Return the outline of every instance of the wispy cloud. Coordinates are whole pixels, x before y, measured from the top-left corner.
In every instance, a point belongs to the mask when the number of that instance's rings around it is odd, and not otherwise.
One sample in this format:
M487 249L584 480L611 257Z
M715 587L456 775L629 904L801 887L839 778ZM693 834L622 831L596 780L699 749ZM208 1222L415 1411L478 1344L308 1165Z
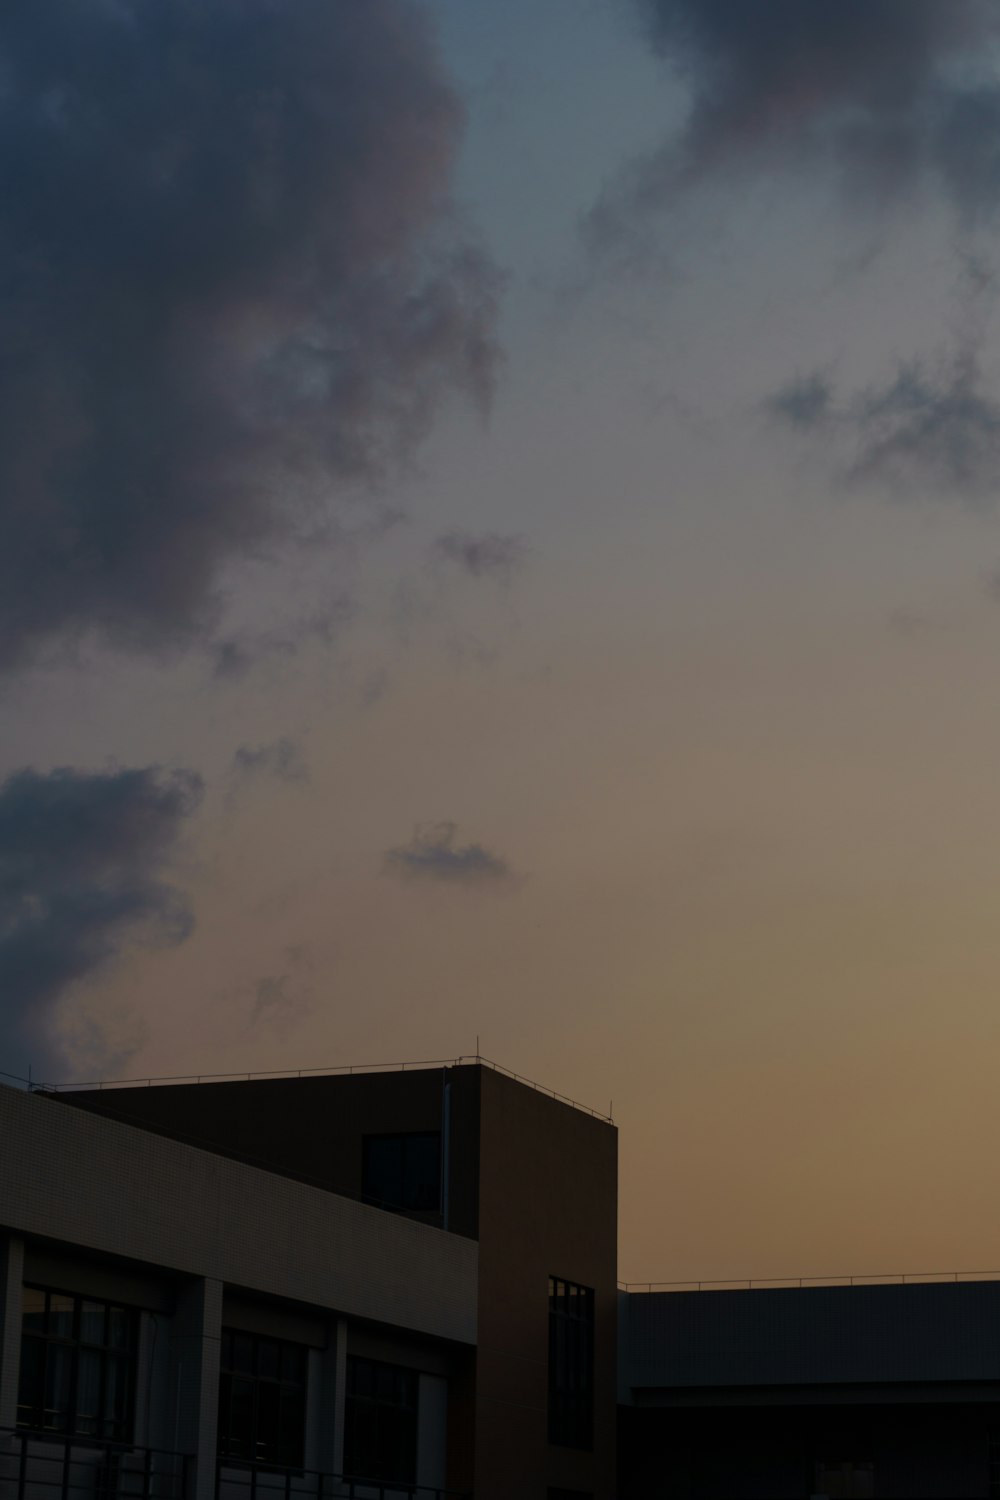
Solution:
M218 626L223 571L239 557L273 555L293 536L313 531L348 487L371 482L419 442L449 390L485 402L494 376L498 276L450 206L449 191L465 119L421 7L412 0L323 1L213 0L211 4L90 3L38 0L0 7L0 264L5 286L0 318L0 667L15 668L44 645L93 634L142 649L204 641Z
M848 483L880 486L899 496L921 494L945 501L957 498L969 502L994 503L1000 496L1000 402L985 376L977 352L965 346L931 363L915 360L899 363L887 381L869 386L840 400L825 374L797 379L766 400L767 413L805 435L821 431L842 438L852 450L841 466L841 477Z
M253 1003L250 1015L251 1027L265 1028L280 1038L290 1035L308 1016L314 1008L313 965L311 951L307 945L291 945L282 950L280 972L262 976L253 987Z
M0 1036L5 1056L34 1063L36 1073L49 1078L86 1066L109 1067L121 1062L120 1043L95 1024L73 1033L56 1014L61 1001L78 993L78 986L106 972L125 947L137 941L177 945L191 933L194 918L186 897L165 877L184 827L201 800L202 784L197 775L150 767L91 774L63 768L45 774L23 769L0 784Z
M234 682L242 681L255 669L269 662L293 660L310 643L332 644L354 617L354 606L348 598L341 597L319 609L279 628L262 631L234 633L215 640L210 651L213 675L218 679Z
M436 539L433 550L436 557L455 566L476 579L492 579L508 587L518 572L524 567L528 554L527 545L520 536L495 533L474 534L453 529Z
M301 745L286 735L274 741L254 747L248 746L239 746L233 756L233 773L240 778L266 776L288 783L303 783L309 780L309 771Z
M457 826L454 822L445 821L418 825L409 843L389 849L384 855L383 866L385 872L403 880L456 885L476 889L511 889L517 879L505 858L476 842L459 844Z

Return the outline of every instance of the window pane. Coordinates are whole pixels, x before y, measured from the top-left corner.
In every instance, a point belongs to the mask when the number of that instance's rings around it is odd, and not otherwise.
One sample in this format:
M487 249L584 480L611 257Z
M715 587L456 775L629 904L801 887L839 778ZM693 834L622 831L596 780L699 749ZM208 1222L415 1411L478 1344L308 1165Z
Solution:
M402 1141L400 1137L366 1137L364 1143L363 1184L363 1195L366 1200L384 1206L402 1207Z
M222 1373L219 1389L219 1453L268 1465L301 1466L303 1456L304 1436L306 1349L273 1339L223 1329L222 1338L223 1357L233 1370Z
M40 1290L26 1287L23 1291L23 1328L25 1332L45 1333L46 1300L46 1293Z
M45 1386L45 1359L46 1345L43 1340L31 1337L22 1338L18 1412L18 1424L39 1428L43 1422Z
M257 1406L255 1439L256 1457L263 1462L277 1462L277 1455L279 1447L279 1415L280 1409L279 1388L276 1382L260 1381L257 1387Z
M306 1364L307 1350L301 1346L292 1344L283 1344L281 1348L281 1382L301 1385L305 1383L306 1375Z
M24 1288L26 1338L22 1362L19 1423L49 1430L128 1440L131 1432L135 1312L93 1299L37 1288Z
M264 1378L274 1380L279 1379L280 1365L280 1346L275 1340L261 1339L258 1342L258 1374Z
M132 1335L135 1319L131 1310L113 1306L108 1308L107 1342L111 1347L124 1350L130 1349L133 1341Z
M74 1336L73 1320L74 1306L74 1298L53 1292L49 1298L49 1310L48 1333L50 1337L70 1339Z
M413 1484L416 1464L416 1427L417 1375L412 1370L350 1356L345 1439L345 1466L348 1474L360 1478L405 1484Z
M281 1389L280 1404L278 1454L278 1463L291 1466L301 1464L302 1458L305 1423L305 1394L302 1389L292 1388Z
M232 1368L234 1372L249 1375L254 1374L254 1342L251 1336L243 1334L234 1334L232 1345Z
M84 1300L81 1305L80 1326L79 1338L81 1342L94 1345L103 1345L105 1341L105 1314L106 1310L104 1304Z
M128 1409L129 1366L127 1358L123 1355L107 1354L105 1358L105 1382L103 1408L104 1436L113 1436L121 1432L126 1424Z
M71 1382L72 1350L68 1345L50 1342L47 1349L45 1391L45 1404L43 1426L63 1432L68 1427Z
M352 1357L348 1359L348 1393L364 1397L370 1397L372 1393L373 1375L373 1366L370 1361Z
M594 1312L594 1290L551 1277L550 1284L555 1283L556 1295L549 1298L549 1441L554 1444L588 1450L592 1445L593 1416Z
M255 1384L251 1379L235 1378L231 1380L229 1434L229 1452L233 1457L254 1458L254 1406Z
M345 1465L347 1475L361 1477L377 1477L374 1471L377 1467L377 1441L376 1408L368 1402L349 1401L346 1408L345 1451Z
M383 1206L411 1211L437 1211L440 1206L441 1137L439 1133L413 1133L407 1135L365 1136L363 1151L363 1195L367 1201Z
M82 1349L78 1356L75 1430L82 1433L96 1433L100 1407L102 1360L101 1353L95 1349Z
M403 1182L403 1207L419 1211L436 1211L440 1206L441 1143L439 1134L404 1137Z

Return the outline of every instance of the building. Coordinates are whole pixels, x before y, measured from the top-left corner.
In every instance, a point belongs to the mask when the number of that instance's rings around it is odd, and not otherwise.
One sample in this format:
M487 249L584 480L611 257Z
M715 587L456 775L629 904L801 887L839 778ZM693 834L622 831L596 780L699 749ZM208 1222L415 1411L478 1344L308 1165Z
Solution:
M0 1089L0 1500L362 1500L785 1500L1000 1500L1000 1279L884 1285L685 1290L617 1287L617 1134L611 1122L479 1060L392 1070L62 1091Z
M0 1088L0 1310L0 1493L46 1500L127 1484L167 1500L240 1500L261 1488L297 1495L412 1495L422 1500L473 1494L480 1500L610 1500L615 1492L617 1136L613 1124L478 1062L395 1071L54 1093Z
M814 1495L846 1500L993 1500L1000 1498L1000 1280L911 1282L636 1292L622 1296L620 1441L623 1500L667 1495L673 1500L801 1500Z

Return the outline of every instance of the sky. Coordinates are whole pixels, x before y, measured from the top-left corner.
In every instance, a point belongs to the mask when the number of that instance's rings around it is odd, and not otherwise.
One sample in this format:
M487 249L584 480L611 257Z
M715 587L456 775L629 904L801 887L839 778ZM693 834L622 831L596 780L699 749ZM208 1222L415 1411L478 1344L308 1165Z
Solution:
M0 1070L53 1082L486 1056L615 1117L621 1131L621 1276L632 1281L1000 1270L1000 1203L994 1187L1000 976L1000 717L999 6L991 0L257 0L7 0L0 26Z

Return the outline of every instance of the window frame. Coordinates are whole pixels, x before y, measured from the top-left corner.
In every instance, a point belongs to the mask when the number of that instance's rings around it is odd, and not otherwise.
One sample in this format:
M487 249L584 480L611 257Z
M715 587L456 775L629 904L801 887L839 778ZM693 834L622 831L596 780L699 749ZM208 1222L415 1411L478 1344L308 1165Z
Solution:
M877 1480L876 1465L873 1458L827 1458L816 1458L814 1465L814 1482L817 1488L833 1497L840 1496L847 1500L865 1500L877 1494Z
M593 1451L595 1391L594 1382L595 1310L596 1294L594 1289L551 1274L548 1279L548 1444L583 1451Z
M27 1308L22 1300L20 1355L16 1425L22 1431L71 1437L79 1440L133 1446L135 1439L135 1416L140 1310L129 1303L26 1281L21 1292L40 1294L44 1297L44 1329L40 1332L26 1326ZM62 1425L48 1420L50 1416L58 1417L60 1408L46 1406L53 1349L66 1350L70 1354ZM40 1377L41 1400L24 1401L27 1370L26 1349L32 1347L43 1350ZM97 1355L97 1393L94 1412L84 1413L80 1408L83 1392L82 1367L87 1356ZM124 1371L119 1404L120 1415L105 1415L109 1372L115 1365ZM53 1298L64 1298L72 1304L70 1333L52 1332ZM102 1308L102 1340L85 1337L83 1323L86 1308ZM123 1314L124 1341L116 1342L111 1331L111 1312ZM94 1423L90 1430L83 1423Z
M309 1345L225 1326L221 1330L218 1399L217 1451L219 1460L228 1466L303 1471L305 1460L309 1386ZM234 1384L237 1380L252 1387L249 1435L246 1439L234 1435ZM265 1437L261 1435L262 1395L265 1391L277 1415L274 1432ZM235 1352L237 1340L246 1340L250 1346L250 1370L238 1366ZM262 1349L275 1354L277 1374L273 1375L262 1369ZM287 1407L293 1407L294 1441L289 1443L284 1428ZM286 1366L298 1365L299 1376L285 1376ZM233 1451L234 1445L250 1445L252 1452ZM275 1451L260 1453L265 1443Z
M366 1203L390 1211L416 1215L439 1215L442 1211L443 1172L442 1167L442 1131L436 1130L365 1133L362 1138L362 1198ZM432 1202L418 1202L416 1193L411 1195L413 1201L406 1201L407 1147L417 1143L434 1142L436 1169L436 1195ZM375 1149L397 1143L400 1149L399 1175L400 1183L400 1202L372 1191L370 1157Z
M349 1481L414 1487L417 1477L420 1390L418 1371L410 1367L348 1353L345 1386L344 1477ZM375 1461L373 1468L382 1472L362 1472L358 1469L359 1417L367 1419L373 1434L374 1445L384 1453L390 1446L397 1451L406 1448L405 1461L396 1466L384 1461ZM398 1383L399 1388L409 1390L409 1399L401 1401L381 1397L376 1390L380 1381ZM405 1428L401 1440L398 1432L392 1445L386 1444L381 1428L387 1420L386 1413L395 1413L400 1428ZM370 1394L358 1390L358 1376L363 1368L370 1374Z

